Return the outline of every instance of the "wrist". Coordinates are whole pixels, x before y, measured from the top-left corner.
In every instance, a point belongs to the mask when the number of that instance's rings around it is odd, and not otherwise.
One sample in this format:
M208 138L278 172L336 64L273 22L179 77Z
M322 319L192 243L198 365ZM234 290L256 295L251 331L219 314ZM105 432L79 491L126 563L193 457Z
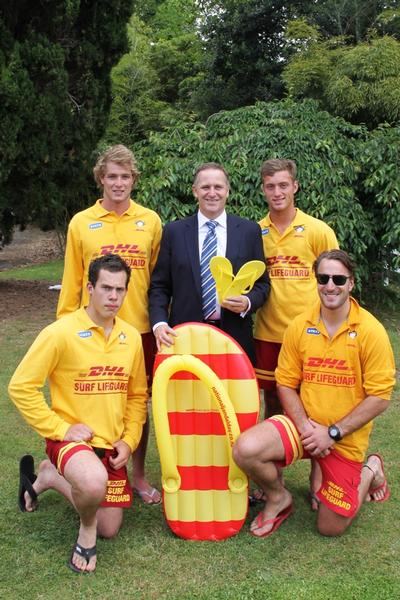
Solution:
M333 441L338 442L342 439L343 435L343 434L340 428L337 424L333 424L328 427L328 433L330 437Z

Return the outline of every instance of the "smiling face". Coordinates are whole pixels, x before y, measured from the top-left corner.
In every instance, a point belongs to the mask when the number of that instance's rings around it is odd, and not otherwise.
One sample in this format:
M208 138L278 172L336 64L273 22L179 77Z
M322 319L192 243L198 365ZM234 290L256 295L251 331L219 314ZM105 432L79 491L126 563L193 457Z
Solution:
M132 189L135 182L129 165L121 165L110 161L106 163L104 173L100 178L101 183L103 187L103 199L102 204L105 209L111 211L115 211L118 215L128 209Z
M220 215L224 210L229 193L229 185L226 177L223 171L211 168L200 171L197 176L193 185L192 190L194 195L198 201L199 209L203 215L209 219L214 219Z
M294 210L294 196L298 189L298 182L294 180L288 171L284 170L285 171L279 171L271 175L267 175L263 178L262 189L267 201L271 214Z
M105 326L112 323L122 304L127 291L127 275L125 271L111 272L105 269L100 269L97 280L95 285L89 282L87 286L90 297L89 305L86 310L93 322L101 326Z
M327 259L323 259L318 266L318 272L315 276L323 274L332 276L333 275L341 275L347 278L344 285L336 285L331 276L326 284L321 284L317 282L319 296L323 307L331 311L339 310L343 307L349 307L349 300L350 294L354 287L354 279L346 267L339 260Z

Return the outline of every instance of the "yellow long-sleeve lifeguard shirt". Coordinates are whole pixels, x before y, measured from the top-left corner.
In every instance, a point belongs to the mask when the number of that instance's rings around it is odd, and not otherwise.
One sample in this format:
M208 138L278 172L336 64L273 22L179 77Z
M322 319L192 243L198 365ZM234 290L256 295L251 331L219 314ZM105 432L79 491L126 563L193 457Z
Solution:
M119 254L131 268L131 278L124 302L119 312L120 317L135 327L142 334L150 331L148 311L148 291L151 273L157 260L161 236L161 220L155 212L130 200L130 205L127 211L119 216L104 209L99 199L94 206L78 213L72 218L68 228L63 277L57 312L58 318L74 311L81 306L87 305L89 300L87 288L89 262L100 256L109 253Z
M313 261L324 251L339 248L338 243L334 232L327 224L303 212L297 208L295 218L282 236L271 220L269 214L259 222L262 232L264 251L271 287L270 295L267 301L257 312L256 317L254 337L260 340L278 343L282 343L284 332L295 316L305 311L318 300L316 281L312 269Z
M106 340L103 328L97 326L89 317L84 307L46 327L38 336L17 368L9 384L9 395L27 422L42 436L53 440L62 441L70 425L80 423L88 425L96 433L89 443L95 447L110 448L115 441L122 440L128 444L132 451L137 447L141 437L143 424L146 419L147 387L141 338L136 329L117 317L111 335ZM47 404L42 389L47 378L49 384L51 403Z
M380 322L370 313L359 306L355 300L351 298L351 305L348 318L330 340L323 322L320 318L320 302L307 312L296 317L286 330L275 374L277 384L300 390L301 401L308 416L317 422L326 426L335 423L348 414L368 396L375 396L389 401L395 381L395 368L393 352L386 331ZM356 461L363 461L368 447L368 442L373 423L371 421L362 427L335 444L335 449L346 457Z

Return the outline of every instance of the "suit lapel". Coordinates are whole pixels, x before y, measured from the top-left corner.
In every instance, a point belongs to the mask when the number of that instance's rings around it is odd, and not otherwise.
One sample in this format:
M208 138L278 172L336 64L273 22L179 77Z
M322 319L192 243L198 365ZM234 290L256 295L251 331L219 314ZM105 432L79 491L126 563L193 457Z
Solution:
M185 242L187 253L191 267L196 289L199 296L201 298L200 264L198 243L198 219L196 214L186 220L184 234ZM185 286L185 281L181 283Z
M240 237L238 227L238 223L233 220L229 214L227 216L227 237L226 256L234 266L239 255L240 241Z

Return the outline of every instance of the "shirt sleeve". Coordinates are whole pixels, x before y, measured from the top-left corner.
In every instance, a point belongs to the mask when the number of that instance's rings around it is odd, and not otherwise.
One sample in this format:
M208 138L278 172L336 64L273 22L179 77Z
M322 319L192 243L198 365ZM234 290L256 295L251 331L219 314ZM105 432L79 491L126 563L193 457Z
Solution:
M285 332L281 348L278 359L278 364L275 372L275 376L277 384L286 386L292 389L299 389L302 380L303 362L299 352L299 333L295 321L289 325Z
M147 385L143 349L139 338L128 383L128 391L126 408L124 418L124 432L122 438L123 441L128 444L132 451L136 449L140 441L143 427L147 417Z
M324 223L322 228L314 238L314 246L313 250L316 257L318 257L322 252L335 249L339 249L339 245L335 234L332 228Z
M370 327L364 339L363 339L361 356L363 379L363 387L367 396L375 396L385 400L389 400L395 383L395 364L393 352L388 336L383 326L379 322L375 328Z
M19 411L27 422L37 433L43 437L55 440L62 441L70 425L56 414L47 403L43 391L43 387L47 379L58 363L60 351L50 325L40 333L17 368L9 384L8 390L11 398Z
M83 253L78 233L75 226L75 220L73 219L70 224L68 230L66 248L64 260L64 269L59 299L57 309L57 319L76 310L80 307L84 274Z

